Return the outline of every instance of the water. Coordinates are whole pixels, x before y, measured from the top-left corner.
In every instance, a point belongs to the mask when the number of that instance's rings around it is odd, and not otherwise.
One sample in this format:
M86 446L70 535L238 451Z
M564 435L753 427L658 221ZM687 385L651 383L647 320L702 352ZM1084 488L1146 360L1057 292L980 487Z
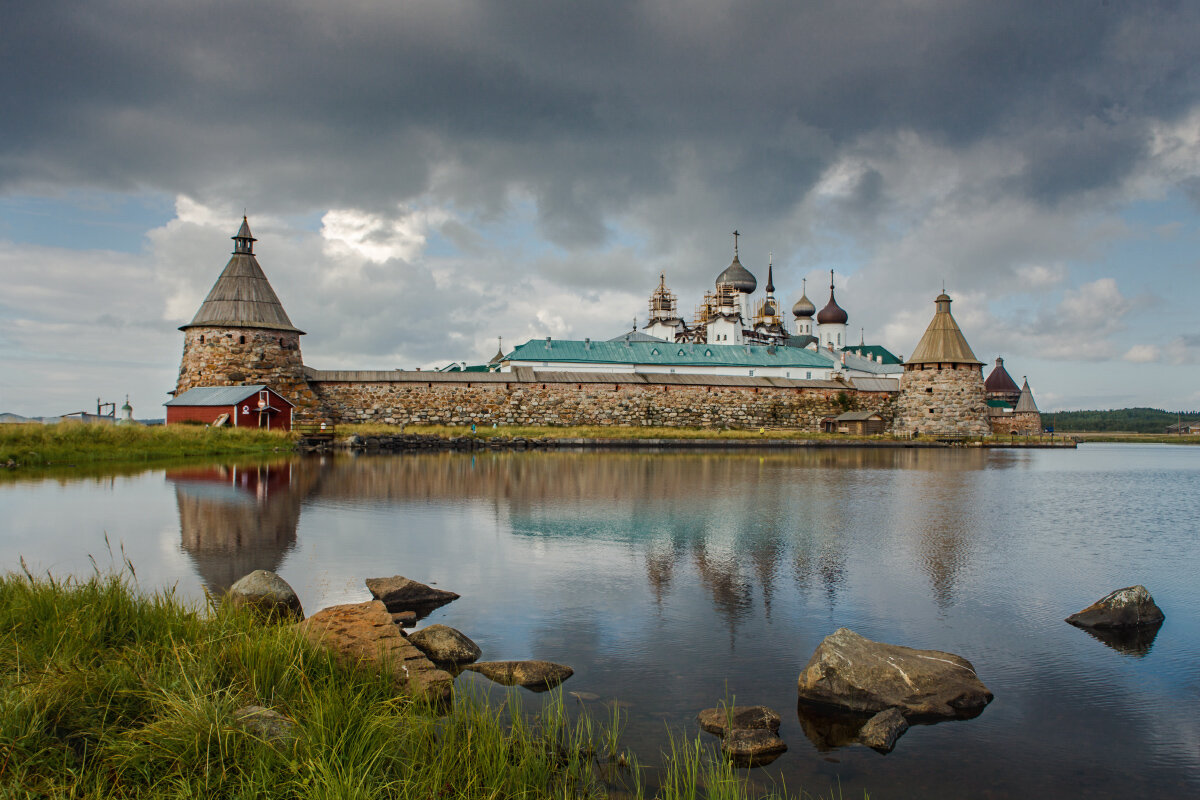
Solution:
M1077 451L849 450L773 453L501 453L298 459L265 466L210 466L83 479L16 480L0 483L0 568L16 569L22 555L32 570L83 574L128 556L145 588L175 583L187 597L220 591L252 568L274 569L295 586L307 610L368 599L362 579L399 573L464 595L428 618L466 631L491 659L543 658L569 664L577 671L563 689L583 694L598 718L615 702L629 715L624 743L652 762L671 730L695 736L695 713L724 699L771 706L781 713L788 753L753 776L765 784L783 779L788 788L876 797L1195 796L1200 785L1200 626L1193 611L1200 603L1200 447L1085 445ZM842 626L886 642L952 651L970 659L997 699L976 719L913 727L887 757L859 746L830 746L828 726L796 709L796 678L823 636ZM1112 589L1145 583L1168 618L1152 641L1106 643L1062 620Z

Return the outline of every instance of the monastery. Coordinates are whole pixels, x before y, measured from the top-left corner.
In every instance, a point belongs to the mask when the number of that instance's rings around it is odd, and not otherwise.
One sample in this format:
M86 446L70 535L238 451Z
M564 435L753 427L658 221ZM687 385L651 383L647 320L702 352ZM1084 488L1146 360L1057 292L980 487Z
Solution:
M754 300L758 279L739 262L736 231L733 258L698 304L690 323L683 318L663 275L651 294L646 327L605 341L534 339L479 365L451 364L441 370L318 370L303 364L299 339L305 333L293 325L257 260L248 221L244 218L234 239L234 252L192 320L183 326L184 346L178 381L168 406L168 420L217 421L217 411L242 424L290 428L291 421L402 424L635 425L750 428L783 427L810 430L885 430L908 435L969 437L1041 431L1040 418L1027 383L1018 390L1000 359L985 383L982 368L950 312L951 298L943 292L935 300L935 315L911 356L904 360L881 346L847 343L848 313L836 302L833 271L828 302L819 312L803 290L787 321L774 287L773 263L769 263L764 297ZM244 387L228 408L215 404L233 395L219 387Z

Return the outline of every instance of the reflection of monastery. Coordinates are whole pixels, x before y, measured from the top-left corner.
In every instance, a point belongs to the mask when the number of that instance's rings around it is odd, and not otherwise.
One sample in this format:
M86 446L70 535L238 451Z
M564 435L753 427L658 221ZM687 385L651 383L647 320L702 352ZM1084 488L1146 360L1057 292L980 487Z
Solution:
M185 331L184 352L172 407L181 418L215 423L216 412L190 403L221 386L250 386L274 392L294 407L297 419L314 421L452 424L597 425L641 425L754 428L764 426L852 432L882 430L943 436L977 436L1040 431L1040 418L1027 385L1018 390L999 360L985 387L981 366L950 312L951 298L943 293L936 298L934 318L906 361L878 345L848 343L848 313L837 303L832 271L828 303L819 311L805 293L792 305L790 321L775 293L773 265L769 265L764 297L754 299L759 282L739 261L735 237L734 257L686 321L663 276L651 295L646 328L606 341L537 339L499 353L486 365L453 364L443 370L316 370L303 364L298 339L304 333L293 325L257 261L246 219L234 238L235 252Z

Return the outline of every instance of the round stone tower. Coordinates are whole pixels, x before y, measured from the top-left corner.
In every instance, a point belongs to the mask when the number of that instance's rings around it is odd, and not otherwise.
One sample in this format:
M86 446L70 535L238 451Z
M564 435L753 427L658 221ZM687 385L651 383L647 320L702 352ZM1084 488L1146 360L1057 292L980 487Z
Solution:
M974 355L950 311L951 299L944 293L935 298L936 313L912 355L905 363L900 394L896 401L894 429L897 433L919 433L923 435L986 436L990 434L981 363Z
M252 252L256 242L245 218L234 238L235 246L232 256L191 322L179 328L186 334L175 396L196 387L264 384L296 404L296 415L302 418L316 406L316 400L305 378L299 342L304 332L293 326Z

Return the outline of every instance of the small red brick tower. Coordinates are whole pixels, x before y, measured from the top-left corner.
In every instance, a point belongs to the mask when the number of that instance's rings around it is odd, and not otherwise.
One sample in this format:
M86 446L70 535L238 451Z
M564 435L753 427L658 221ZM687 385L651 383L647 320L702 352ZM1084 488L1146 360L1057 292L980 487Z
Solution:
M175 395L199 386L266 384L295 404L297 416L302 417L316 406L316 400L305 378L299 341L303 332L292 324L253 253L254 239L245 217L234 238L235 246L232 256L191 322L179 328L186 334Z

